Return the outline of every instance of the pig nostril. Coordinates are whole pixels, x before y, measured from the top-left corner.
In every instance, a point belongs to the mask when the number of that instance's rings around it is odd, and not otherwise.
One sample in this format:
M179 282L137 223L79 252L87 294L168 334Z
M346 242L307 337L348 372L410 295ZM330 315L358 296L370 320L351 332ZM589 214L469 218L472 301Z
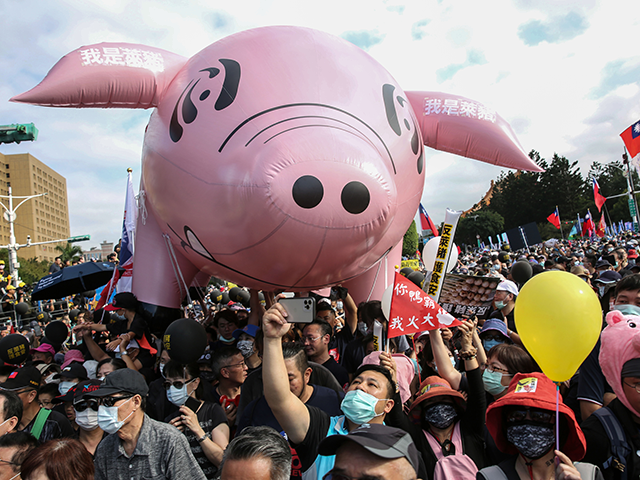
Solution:
M317 206L321 201L323 197L324 191L322 183L315 176L306 175L297 179L293 186L292 191L293 199L300 207L309 209Z
M362 213L368 207L370 200L370 194L366 186L360 182L354 181L349 183L342 189L341 200L343 206L349 213L356 214Z

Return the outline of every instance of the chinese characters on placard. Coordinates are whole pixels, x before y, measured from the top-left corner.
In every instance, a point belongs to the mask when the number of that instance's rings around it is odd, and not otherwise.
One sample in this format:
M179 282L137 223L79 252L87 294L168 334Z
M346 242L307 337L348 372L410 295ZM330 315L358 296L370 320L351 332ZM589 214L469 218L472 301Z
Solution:
M433 270L428 288L428 295L433 296L437 295L440 283L446 272L446 268L445 263L447 259L447 254L452 242L451 233L453 229L453 225L445 224L441 232L441 237L437 252Z
M495 123L496 119L496 114L495 110L489 108L482 104L468 100L456 99L440 99L426 97L424 105L424 115L444 115L470 117Z
M144 68L154 72L162 72L164 69L164 60L160 53L135 48L117 47L104 47L100 48L91 48L80 51L82 66L101 65L110 66L108 65L123 66L138 68Z

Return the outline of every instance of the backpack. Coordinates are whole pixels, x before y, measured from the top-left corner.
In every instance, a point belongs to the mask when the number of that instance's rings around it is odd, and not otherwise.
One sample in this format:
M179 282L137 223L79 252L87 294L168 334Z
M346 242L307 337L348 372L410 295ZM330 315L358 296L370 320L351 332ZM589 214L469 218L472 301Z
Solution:
M611 455L603 465L604 469L612 467L620 472L620 480L627 480L628 477L627 458L633 451L627 441L625 432L619 420L608 407L604 407L597 410L592 414L600 421L610 441L611 449Z
M574 462L575 468L579 471L580 475L583 480L603 480L604 478L599 468L592 464L580 462ZM479 472L481 477L487 480L508 480L508 478L502 469L499 466L495 465L483 469Z

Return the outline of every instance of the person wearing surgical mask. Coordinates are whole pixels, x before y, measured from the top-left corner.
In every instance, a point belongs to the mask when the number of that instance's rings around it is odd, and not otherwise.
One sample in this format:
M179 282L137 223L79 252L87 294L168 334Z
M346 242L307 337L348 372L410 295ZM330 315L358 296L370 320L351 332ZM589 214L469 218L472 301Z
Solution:
M495 309L489 316L489 318L495 318L503 320L507 326L507 333L511 340L515 343L521 344L516 328L514 315L515 303L519 291L516 283L510 280L506 280L499 283L496 289L493 301Z
M154 420L145 414L146 402L149 389L143 375L133 369L119 369L108 375L98 389L87 394L85 398L98 398L98 426L108 434L101 443L94 460L96 480L116 478L182 478L187 471L189 478L196 480L206 480L193 455L183 434L172 426Z
M0 437L0 457L3 461L0 464L0 480L17 480L21 478L21 466L23 462L29 455L39 444L37 439L28 433L22 432L14 432Z
M202 400L203 392L198 364L194 363L185 365L170 359L165 368L165 380L164 385L168 400L180 409L165 420L180 430L186 437L192 452L207 479L215 478L226 447L229 441L230 431L225 413L219 404Z
M505 343L509 344L513 343L509 337L507 326L503 320L492 318L486 320L479 335L483 347L486 353L489 354L490 350L497 345Z
M0 413L2 414L0 417L0 437L12 432L15 431L22 417L23 407L20 397L14 393L9 391L0 390Z
M233 332L233 336L237 341L236 347L241 351L248 369L247 374L249 374L261 366L262 362L255 344L255 338L259 330L259 327L255 325L247 325L241 329L237 329Z
M88 393L96 391L100 386L102 382L96 379L81 381L63 397L57 400L65 402L65 408L68 403L73 410L74 418L77 429L77 437L92 457L95 455L96 448L106 434L98 425L98 415L99 403L96 398L90 398L86 396Z
M511 380L516 373L540 371L529 354L521 346L510 344L499 344L492 348L488 354L482 377L485 391L496 399L500 398L505 394Z
M238 321L236 313L233 311L226 309L215 314L213 321L213 325L217 331L218 337L216 341L210 344L210 349L213 351L224 346L235 346L237 340L233 337L233 333L238 327Z

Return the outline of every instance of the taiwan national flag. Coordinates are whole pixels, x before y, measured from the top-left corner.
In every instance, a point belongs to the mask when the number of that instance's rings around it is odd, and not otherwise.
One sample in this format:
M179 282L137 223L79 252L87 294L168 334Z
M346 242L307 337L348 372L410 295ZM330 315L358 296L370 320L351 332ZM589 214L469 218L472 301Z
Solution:
M586 236L591 236L592 232L595 232L595 225L590 214L589 210L584 219L582 230L582 234L583 236L588 235Z
M556 209L552 214L547 217L547 220L551 223L558 229L560 228L560 220L558 208L556 206Z
M629 153L632 158L640 153L640 120L623 131L620 135Z
M119 261L121 265L125 270L118 282L116 289L118 293L123 292L131 292L132 282L132 273L134 257L134 243L137 218L137 210L136 199L133 186L131 169L129 168L126 194L125 199L125 206L123 222L121 248Z
M426 210L420 202L419 211L421 223L421 228L424 232L424 230L431 230L434 236L438 236L438 231L428 214Z
M600 188L598 183L596 179L592 177L593 189L595 203L599 211L600 211L606 200L606 199L607 198L600 194Z

